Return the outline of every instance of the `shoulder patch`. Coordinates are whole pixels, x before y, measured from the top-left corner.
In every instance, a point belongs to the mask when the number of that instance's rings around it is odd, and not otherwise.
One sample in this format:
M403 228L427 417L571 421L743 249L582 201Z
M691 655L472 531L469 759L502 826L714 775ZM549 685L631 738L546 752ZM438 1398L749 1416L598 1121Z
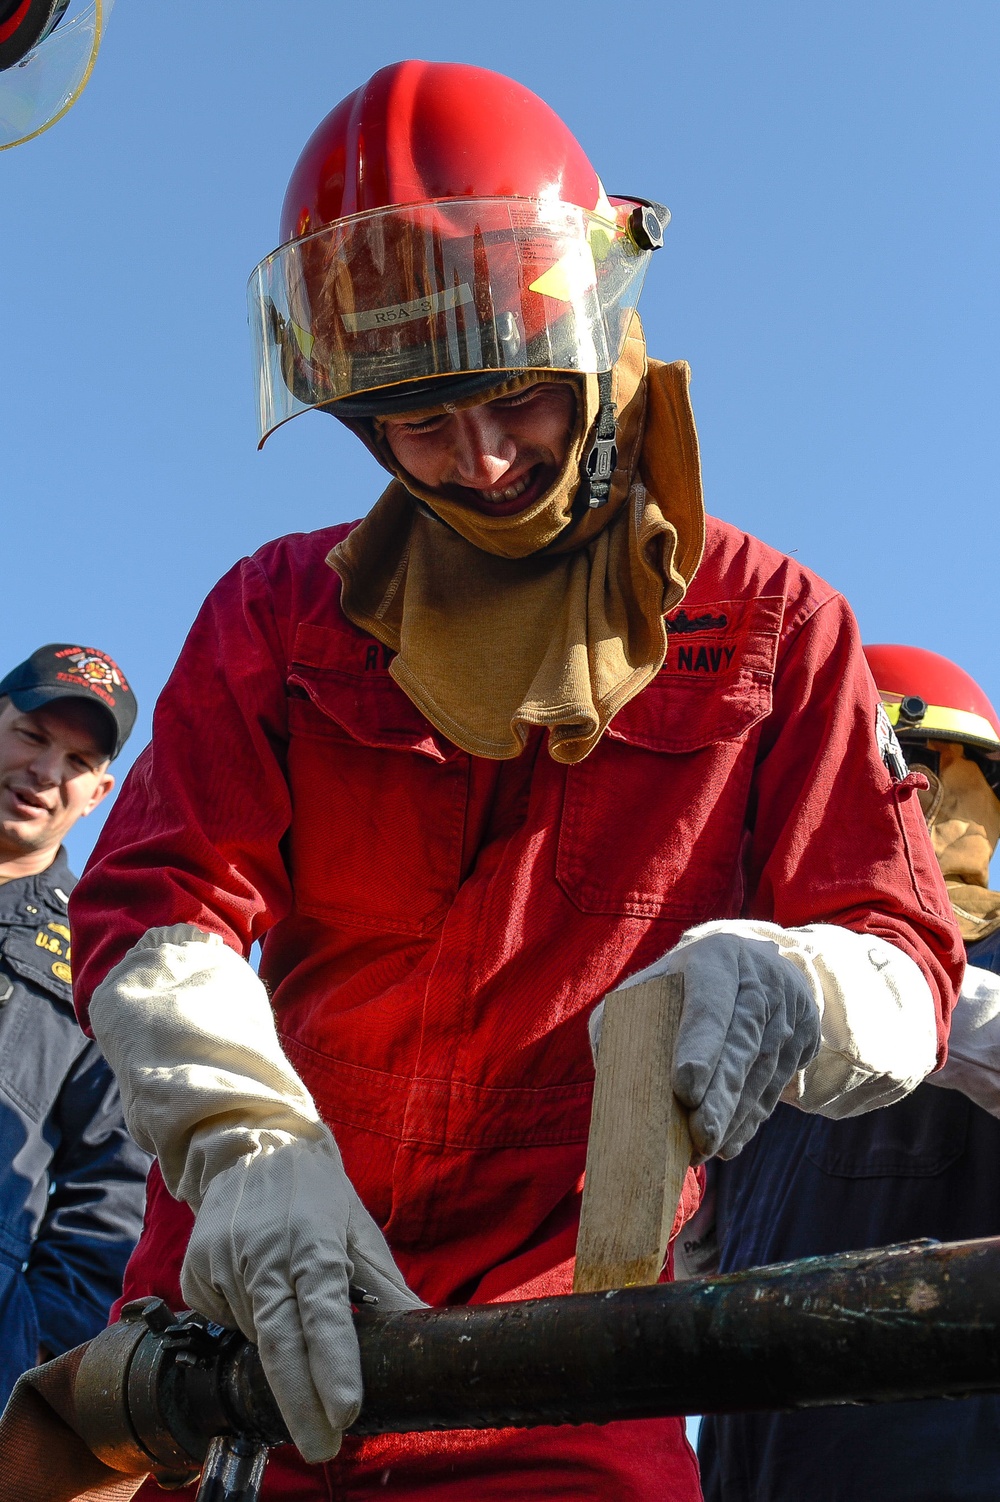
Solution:
M889 720L883 704L879 701L876 712L876 742L881 759L895 780L900 782L908 775L908 768L900 745L892 725Z

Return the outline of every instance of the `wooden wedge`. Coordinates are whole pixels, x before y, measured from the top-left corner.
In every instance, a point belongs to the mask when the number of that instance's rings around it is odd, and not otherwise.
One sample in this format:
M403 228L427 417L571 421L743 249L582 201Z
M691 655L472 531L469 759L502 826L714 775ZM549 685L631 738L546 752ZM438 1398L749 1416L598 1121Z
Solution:
M606 999L586 1163L586 1176L576 1254L575 1293L657 1283L664 1263L667 1243L692 1153L686 1111L672 1091L671 1081L674 1047L683 1001L683 977L664 975L609 994Z

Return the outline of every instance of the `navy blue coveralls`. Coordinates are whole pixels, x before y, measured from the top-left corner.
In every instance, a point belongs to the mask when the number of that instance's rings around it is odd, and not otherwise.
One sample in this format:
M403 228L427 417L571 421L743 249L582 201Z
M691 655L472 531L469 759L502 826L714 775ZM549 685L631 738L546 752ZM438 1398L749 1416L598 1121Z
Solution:
M148 1158L133 1142L125 1128L117 1084L97 1045L80 1031L72 1007L67 899L75 883L61 849L54 863L40 875L11 880L0 887L0 1408L21 1372L37 1363L39 1348L56 1355L99 1333L120 1290L124 1267L141 1230Z
M958 1092L924 1084L899 1104L853 1119L833 1122L781 1104L736 1160L714 1163L721 1272L799 1258L931 1237L945 1241L1000 1235L1000 1122ZM824 1409L793 1414L769 1413L705 1417L699 1435L705 1502L986 1502L1000 1496L1000 1396ZM1000 932L968 949L969 963L1000 973Z

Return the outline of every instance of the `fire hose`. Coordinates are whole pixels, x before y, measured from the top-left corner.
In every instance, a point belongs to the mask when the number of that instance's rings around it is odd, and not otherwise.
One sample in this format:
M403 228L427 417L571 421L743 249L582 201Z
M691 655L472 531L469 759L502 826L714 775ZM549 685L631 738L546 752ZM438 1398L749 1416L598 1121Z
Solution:
M1000 1392L1000 1238L946 1244L923 1242L782 1264L708 1279L528 1301L387 1313L363 1306L355 1314L366 1398L352 1434L580 1423L683 1414L786 1409ZM270 1447L288 1440L255 1348L240 1335L189 1313L175 1315L158 1299L144 1299L127 1306L122 1320L80 1350L67 1409L75 1431L110 1472L123 1477L152 1473L168 1487L202 1476L199 1502L255 1502Z

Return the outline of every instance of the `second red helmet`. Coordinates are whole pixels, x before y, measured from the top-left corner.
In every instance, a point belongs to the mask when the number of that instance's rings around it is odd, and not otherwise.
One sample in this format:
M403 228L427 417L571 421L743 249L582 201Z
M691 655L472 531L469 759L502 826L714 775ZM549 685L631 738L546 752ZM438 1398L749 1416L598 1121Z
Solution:
M912 740L940 739L957 741L983 751L1000 753L1000 719L986 694L969 674L944 656L918 647L892 644L865 645L864 651L889 718L900 737Z

